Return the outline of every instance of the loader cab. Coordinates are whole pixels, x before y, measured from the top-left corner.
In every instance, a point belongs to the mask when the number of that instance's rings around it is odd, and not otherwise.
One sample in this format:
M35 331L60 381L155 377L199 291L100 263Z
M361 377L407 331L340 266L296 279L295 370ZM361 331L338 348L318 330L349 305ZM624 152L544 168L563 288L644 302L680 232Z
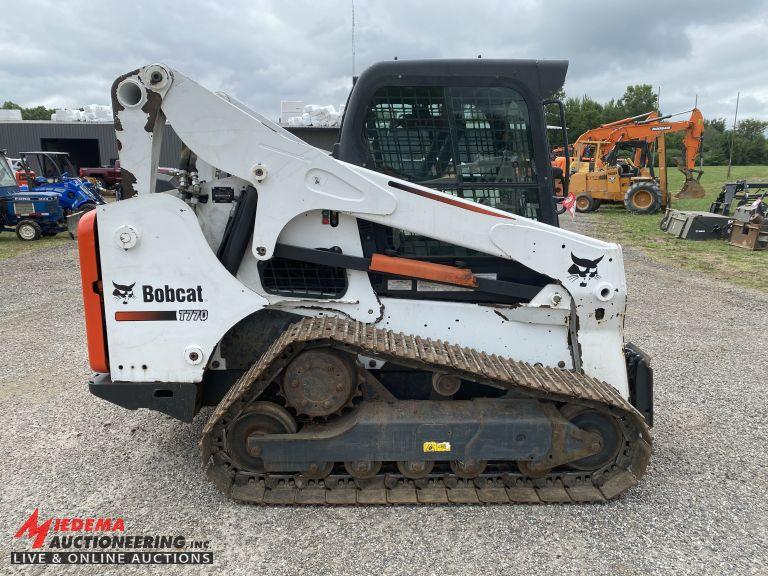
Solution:
M8 162L6 156L4 155L4 151L0 150L0 196L4 196L18 191L18 186L12 170L10 162Z
M71 163L67 153L51 152L22 152L21 166L28 168L37 175L34 179L35 183L39 185L60 182L66 177L75 176L77 174L74 167Z
M383 62L368 68L356 81L348 99L338 141L332 155L341 160L552 225L558 226L544 108L544 100L561 87L565 78L567 61L474 60L432 60ZM476 272L511 281L544 285L549 280L515 263L415 234L360 220L359 224L364 254L382 253L453 265L468 265ZM485 297L475 292L422 291L416 286L372 277L377 293L401 297L480 301Z
M605 163L609 166L615 166L621 176L654 176L652 158L653 148L651 143L641 140L631 140L617 144L611 152L607 155Z
M543 101L563 84L568 63L562 61L502 60L423 60L383 62L370 67L357 79L346 106L339 141L334 150L335 158L557 226Z

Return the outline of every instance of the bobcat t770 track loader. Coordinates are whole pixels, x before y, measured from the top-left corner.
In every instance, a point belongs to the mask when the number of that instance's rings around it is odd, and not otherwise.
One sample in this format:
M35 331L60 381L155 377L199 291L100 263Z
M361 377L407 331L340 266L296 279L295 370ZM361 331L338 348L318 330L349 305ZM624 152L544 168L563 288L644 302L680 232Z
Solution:
M168 66L154 64L123 75L113 84L112 97L125 200L90 211L79 223L79 241L90 363L97 373L89 386L93 394L130 409L151 408L189 422L202 406L214 406L200 442L204 471L217 488L234 500L257 503L306 504L586 501L612 499L634 485L644 473L651 452L652 374L647 357L623 339L626 289L621 247L557 228L544 115L545 98L563 85L566 62L461 60L457 61L395 61L372 66L356 82L346 108L340 137L331 154L314 148L236 100L209 91ZM166 120L186 145L171 191L156 191L157 167Z

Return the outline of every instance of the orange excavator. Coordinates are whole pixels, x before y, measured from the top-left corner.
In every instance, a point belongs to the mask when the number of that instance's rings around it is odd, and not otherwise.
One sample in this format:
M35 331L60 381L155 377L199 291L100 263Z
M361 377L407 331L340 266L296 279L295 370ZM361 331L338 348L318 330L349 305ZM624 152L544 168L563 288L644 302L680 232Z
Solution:
M705 192L699 182L702 171L696 168L696 160L700 152L704 127L703 115L694 107L688 120L672 121L668 119L680 114L660 116L654 111L599 126L582 134L574 144L570 170L569 189L576 199L576 209L581 212L590 212L598 209L602 203L623 203L629 211L639 214L652 214L671 203L667 185L666 147L665 133L684 132L683 157L677 164L685 176L685 182L675 198L702 198ZM658 162L658 177L655 171L655 158ZM552 162L557 165L559 157Z

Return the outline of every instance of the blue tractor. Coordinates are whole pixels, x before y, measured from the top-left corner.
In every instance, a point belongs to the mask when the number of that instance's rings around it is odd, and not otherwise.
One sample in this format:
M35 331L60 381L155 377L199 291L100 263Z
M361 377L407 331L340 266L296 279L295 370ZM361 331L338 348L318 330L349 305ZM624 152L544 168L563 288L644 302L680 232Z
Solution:
M91 210L106 202L92 183L84 179L79 178L66 152L36 152L20 152L22 168L26 173L26 180L29 184L30 191L57 195L61 206L65 214Z
M0 231L15 231L19 239L26 241L38 240L43 236L51 236L67 230L66 219L57 195L49 192L21 192L13 173L3 151L0 149Z

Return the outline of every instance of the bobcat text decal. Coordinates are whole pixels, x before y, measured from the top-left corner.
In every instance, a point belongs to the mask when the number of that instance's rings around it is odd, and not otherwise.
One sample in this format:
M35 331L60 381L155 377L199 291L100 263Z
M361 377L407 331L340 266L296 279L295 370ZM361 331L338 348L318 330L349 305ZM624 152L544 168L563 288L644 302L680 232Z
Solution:
M143 302L203 302L202 286L199 285L195 287L185 288L174 288L166 284L163 288L155 288L150 285L142 285Z
M201 285L190 287L175 287L165 284L161 288L146 284L141 286L142 302L147 303L204 303L203 290ZM114 317L117 322L134 321L206 321L208 317L208 311L204 309L193 309L172 310L130 310L116 311ZM137 282L128 285L118 284L113 281L113 296L116 300L120 300L124 305L129 304L131 299L135 298L133 289Z
M142 285L141 289L142 295L143 302L194 302L198 303L204 301L202 286L174 288L166 284L162 287L155 287L151 285ZM113 281L112 283L114 288L112 295L117 300L121 300L123 304L128 304L130 300L134 298L134 288L136 282L129 285L119 284Z

